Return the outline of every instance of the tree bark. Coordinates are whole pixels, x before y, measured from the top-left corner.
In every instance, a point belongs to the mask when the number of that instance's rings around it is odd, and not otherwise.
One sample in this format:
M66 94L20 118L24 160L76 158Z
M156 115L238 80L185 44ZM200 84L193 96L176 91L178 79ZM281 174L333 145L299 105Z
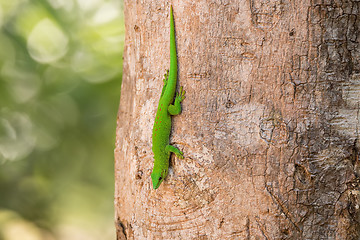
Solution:
M121 101L119 112L115 156L116 179L115 202L118 239L360 239L359 146L360 64L360 2L340 0L253 0L179 1L173 2L179 66L179 83L186 91L186 99L182 102L183 112L173 118L172 143L184 152L185 160L172 156L169 174L158 190L152 189L150 176L153 164L151 136L156 109L162 86L162 77L169 65L169 3L148 0L136 1L125 0L126 40Z

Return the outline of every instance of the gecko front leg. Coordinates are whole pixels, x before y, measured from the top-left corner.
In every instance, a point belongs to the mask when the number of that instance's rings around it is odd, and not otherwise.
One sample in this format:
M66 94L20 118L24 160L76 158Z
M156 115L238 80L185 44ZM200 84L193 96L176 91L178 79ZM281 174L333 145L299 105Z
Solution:
M177 148L171 145L167 145L165 148L165 151L171 153L169 152L174 152L172 153L176 154L177 157L182 159L184 158L183 153L184 152L182 152Z

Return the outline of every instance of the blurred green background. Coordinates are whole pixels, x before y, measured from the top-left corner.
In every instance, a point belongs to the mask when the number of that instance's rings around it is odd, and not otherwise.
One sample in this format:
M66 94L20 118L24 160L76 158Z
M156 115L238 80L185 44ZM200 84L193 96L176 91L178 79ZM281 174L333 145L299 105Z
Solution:
M115 139L116 117L119 102L122 71L122 56L124 36L123 9L122 0L0 0L0 240L48 240L63 239L70 240L115 239L113 200L114 185L113 152Z

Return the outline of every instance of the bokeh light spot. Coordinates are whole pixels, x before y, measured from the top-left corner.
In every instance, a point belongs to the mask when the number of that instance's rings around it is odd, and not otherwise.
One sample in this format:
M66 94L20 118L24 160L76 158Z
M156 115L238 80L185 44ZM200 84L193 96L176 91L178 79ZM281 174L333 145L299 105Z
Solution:
M6 62L2 68L1 75L7 84L7 90L12 96L15 101L19 103L24 103L28 101L35 96L39 92L41 85L41 81L37 75L30 72L26 72L23 70L18 68L11 62Z
M71 0L49 0L50 4L55 8L58 9L62 9L60 8L67 10L65 11L69 11L72 10L74 6L74 2Z
M33 29L29 35L27 44L28 50L32 58L37 61L41 63L50 63L55 61L59 59L65 55L67 51L69 42L68 38L59 27L55 24L49 19L45 18L38 23Z
M3 11L1 5L0 6L0 28L3 24Z
M80 8L84 11L88 11L92 10L96 8L100 5L102 1L100 0L77 0L77 2Z
M80 73L84 80L85 80L91 83L101 83L109 81L113 77L117 74L118 74L119 70L105 65L100 64L98 59L94 58L97 57L90 53L92 52L83 51L79 51L79 52L75 54L72 60L72 64L71 65L74 71Z
M4 110L0 112L0 163L9 160L16 160L21 159L25 157L31 152L34 147L35 143L35 137L33 133L33 126L29 118L26 114L15 112L10 112Z
M117 18L120 14L119 7L112 3L107 3L109 4L105 4L101 7L99 9L96 13L93 18L94 23L97 24L101 24L112 21L113 20Z

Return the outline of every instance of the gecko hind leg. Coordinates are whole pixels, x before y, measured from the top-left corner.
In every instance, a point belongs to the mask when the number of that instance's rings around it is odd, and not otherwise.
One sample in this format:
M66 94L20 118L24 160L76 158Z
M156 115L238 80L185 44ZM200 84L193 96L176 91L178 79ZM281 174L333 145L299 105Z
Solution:
M181 104L180 104L185 98L185 90L183 90L183 87L180 87L180 91L178 92L177 93L175 99L174 104L169 105L168 107L168 111L170 115L177 115L181 113Z
M169 74L169 69L167 69L165 74L164 75L164 80L163 78L164 85L166 85L168 80Z
M169 69L167 69L166 73L164 75L163 81L164 85L162 89L161 97L162 97L165 91L167 85L169 74Z
M183 153L184 152L182 152L177 148L171 145L167 145L165 148L165 151L170 152L174 152L172 153L176 154L177 157L182 159L184 158Z

